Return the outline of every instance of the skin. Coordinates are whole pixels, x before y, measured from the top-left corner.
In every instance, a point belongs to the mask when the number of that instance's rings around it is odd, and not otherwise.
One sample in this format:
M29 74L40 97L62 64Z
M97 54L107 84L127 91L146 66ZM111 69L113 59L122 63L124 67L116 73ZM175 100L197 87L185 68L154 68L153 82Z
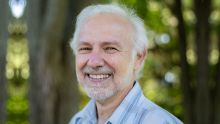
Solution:
M133 86L135 79L135 74L138 69L143 61L145 56L145 52L138 54L134 51L133 46L133 28L131 24L124 18L120 16L112 14L106 13L101 13L103 14L98 14L91 17L84 23L80 29L79 36L77 40L76 55L76 68L77 78L80 83L84 88L89 96L94 99L96 99L96 101L98 124L103 124L108 119L126 96Z

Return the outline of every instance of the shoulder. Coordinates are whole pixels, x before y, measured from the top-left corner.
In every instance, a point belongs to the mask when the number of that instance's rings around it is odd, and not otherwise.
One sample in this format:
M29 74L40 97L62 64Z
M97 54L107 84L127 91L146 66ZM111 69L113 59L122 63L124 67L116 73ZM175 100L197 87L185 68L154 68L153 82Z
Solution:
M182 124L182 122L177 118L173 115L164 109L154 103L146 98L143 101L142 99L142 104L140 108L139 109L139 114L138 112L139 120L138 118L139 124L153 123L151 124Z
M96 111L95 102L94 100L90 100L90 102L80 111L73 116L69 124L82 124L82 122L85 123L89 123L89 121L96 121Z
M165 110L156 108L155 109L149 110L144 110L141 116L140 120L140 124L152 123L155 124L182 124L182 122L174 116Z

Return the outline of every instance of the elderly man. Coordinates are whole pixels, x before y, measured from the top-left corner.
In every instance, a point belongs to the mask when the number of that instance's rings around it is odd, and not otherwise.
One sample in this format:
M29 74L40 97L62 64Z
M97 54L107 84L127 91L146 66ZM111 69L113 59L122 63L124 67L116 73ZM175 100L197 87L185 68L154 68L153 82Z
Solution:
M73 39L71 43L71 46L74 52L76 59L76 72L78 81L84 88L91 100L85 108L74 116L70 122L70 124L166 124L181 124L182 122L165 110L161 108L146 98L143 94L139 85L138 81L136 81L137 75L141 68L142 68L147 50L146 46L147 42L146 33L142 20L132 11L123 6L109 4L107 5L95 5L87 7L81 12L77 18L76 28Z

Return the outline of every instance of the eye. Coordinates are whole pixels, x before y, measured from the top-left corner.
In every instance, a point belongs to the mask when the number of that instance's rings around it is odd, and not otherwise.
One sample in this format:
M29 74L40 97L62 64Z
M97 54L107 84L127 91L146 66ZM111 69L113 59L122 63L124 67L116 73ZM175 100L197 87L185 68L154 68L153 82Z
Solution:
M107 52L105 53L110 53L110 54L114 53L118 51L118 49L114 47L107 47L103 49Z
M89 47L82 47L78 49L78 52L84 54L89 52L93 49Z

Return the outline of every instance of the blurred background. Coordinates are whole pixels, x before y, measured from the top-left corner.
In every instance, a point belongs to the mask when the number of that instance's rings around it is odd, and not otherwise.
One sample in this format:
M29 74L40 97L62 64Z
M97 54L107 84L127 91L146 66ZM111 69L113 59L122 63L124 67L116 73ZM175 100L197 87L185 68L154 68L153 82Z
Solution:
M88 5L99 3L109 3L113 2L125 4L129 7L134 9L137 13L144 21L148 30L147 34L149 39L148 43L149 49L143 72L143 77L139 80L145 95L150 99L172 113L179 118L186 124L220 124L220 61L219 57L220 47L220 0L0 0L0 124L67 124L73 115L85 106L89 99L78 85L76 79L74 68L74 57L69 45L74 30L75 18L82 8Z

